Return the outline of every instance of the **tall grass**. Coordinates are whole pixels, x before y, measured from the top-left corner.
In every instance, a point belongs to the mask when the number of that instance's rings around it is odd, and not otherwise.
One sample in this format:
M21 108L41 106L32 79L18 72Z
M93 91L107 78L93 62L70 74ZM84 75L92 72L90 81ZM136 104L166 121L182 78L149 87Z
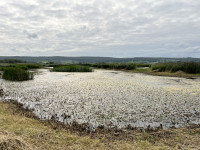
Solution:
M152 68L151 69L155 71L155 70L159 72L171 72L173 73L178 71L182 71L186 73L193 74L199 74L200 72L200 63L194 62L178 62L174 63L160 63L152 65Z
M137 63L137 65L136 63L137 67L151 67L151 64L143 64L139 63L141 64Z
M56 66L50 71L59 72L92 72L93 71L92 68L91 68L87 66L73 65L67 65L63 66Z
M20 68L9 67L5 69L4 68L4 72L2 78L6 80L17 81L22 81L29 80L33 79L33 74L32 74L27 71Z

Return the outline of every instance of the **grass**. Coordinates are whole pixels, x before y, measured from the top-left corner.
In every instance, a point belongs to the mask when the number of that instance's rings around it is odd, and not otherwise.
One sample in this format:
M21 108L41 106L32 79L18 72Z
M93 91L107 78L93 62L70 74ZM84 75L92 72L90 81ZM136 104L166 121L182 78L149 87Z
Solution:
M59 72L92 72L93 71L92 68L91 68L87 66L73 65L66 65L64 66L54 66L54 68L50 71Z
M115 132L111 131L98 131L95 133L89 133L81 132L60 126L56 123L45 121L41 121L36 118L33 114L27 111L21 109L16 103L6 102L0 102L0 149L3 150L7 150L1 147L3 145L12 148L13 145L15 149L36 149L41 150L45 149L52 150L85 149L83 150L91 149L108 150L112 149L121 150L134 150L132 149L141 150L160 150L193 149L198 149L200 146L200 130L199 126L192 128L184 128L176 129L160 130L152 132L132 130L126 132L118 131Z

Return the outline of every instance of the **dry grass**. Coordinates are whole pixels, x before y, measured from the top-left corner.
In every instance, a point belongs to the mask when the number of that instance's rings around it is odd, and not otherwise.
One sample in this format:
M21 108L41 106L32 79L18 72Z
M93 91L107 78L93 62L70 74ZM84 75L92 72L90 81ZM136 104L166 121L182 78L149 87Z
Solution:
M29 144L24 141L21 137L18 137L7 132L7 131L0 129L0 150L33 150L33 147Z
M101 149L132 150L134 149L139 150L156 150L187 149L191 149L198 150L200 146L200 130L199 126L191 128L170 129L166 130L150 131L147 132L143 131L131 130L123 131L110 131L100 130L95 133L90 133L82 132L65 128L61 125L51 122L43 122L39 120L32 115L27 111L20 111L18 105L11 103L6 103L0 102L0 149L2 150L23 149L21 150L32 149L41 150L45 149L50 150L59 150L78 149L82 150L92 149L96 149L103 150Z

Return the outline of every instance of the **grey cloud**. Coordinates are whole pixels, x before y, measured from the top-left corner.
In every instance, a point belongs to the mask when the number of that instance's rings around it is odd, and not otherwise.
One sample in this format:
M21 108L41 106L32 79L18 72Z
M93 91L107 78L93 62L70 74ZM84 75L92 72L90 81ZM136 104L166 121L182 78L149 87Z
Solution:
M28 34L28 38L31 39L37 39L38 37L38 35L34 33L30 34Z
M148 56L189 57L200 57L199 48L200 38L200 21L199 17L200 11L200 2L195 0L158 0L142 0L138 1L134 0L92 0L94 1L86 0L73 1L59 0L31 0L29 1L23 0L0 1L0 49L1 55L54 55L79 56L83 55L94 56L110 56L121 57Z
M25 30L24 29L23 33L26 34L27 38L30 39L37 39L38 37L39 36L35 33L30 33Z

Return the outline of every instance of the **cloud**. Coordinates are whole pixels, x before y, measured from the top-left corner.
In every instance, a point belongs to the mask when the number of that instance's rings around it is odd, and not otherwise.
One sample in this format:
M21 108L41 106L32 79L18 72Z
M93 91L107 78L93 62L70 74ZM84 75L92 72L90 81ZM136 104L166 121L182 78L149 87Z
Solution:
M37 39L38 37L39 36L35 33L28 33L25 29L24 32L27 36L28 39Z
M104 56L127 57L143 56L176 57L200 57L199 48L200 38L200 21L199 17L200 11L200 2L195 0L158 0L142 0L138 1L134 0L84 0L75 1L57 0L31 0L27 1L23 0L9 0L0 2L0 55L30 55L34 56L41 55L82 56Z

